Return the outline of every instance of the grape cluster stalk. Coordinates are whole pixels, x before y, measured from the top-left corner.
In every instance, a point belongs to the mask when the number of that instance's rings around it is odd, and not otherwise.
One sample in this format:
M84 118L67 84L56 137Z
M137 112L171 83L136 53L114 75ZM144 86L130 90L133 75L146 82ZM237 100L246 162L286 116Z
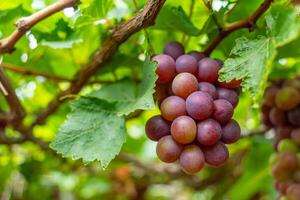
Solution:
M274 128L275 132L274 148L276 152L272 156L270 160L271 166L271 173L275 180L275 188L279 193L278 200L300 200L300 79L295 77L294 79L274 81L265 91L264 100L261 107L263 124L270 128Z
M148 138L157 142L156 151L158 157L162 162L170 163L178 161L183 171L188 174L194 174L200 171L204 167L205 163L211 166L216 167L222 166L230 156L226 145L234 143L238 141L240 137L241 131L239 124L232 118L235 106L238 104L241 80L233 80L229 82L222 82L218 81L218 73L223 64L221 60L205 57L203 53L196 51L192 51L186 54L183 45L178 42L170 42L165 45L162 54L153 56L152 60L157 62L158 66L156 72L158 76L154 96L160 108L161 114L154 116L147 121L145 128Z

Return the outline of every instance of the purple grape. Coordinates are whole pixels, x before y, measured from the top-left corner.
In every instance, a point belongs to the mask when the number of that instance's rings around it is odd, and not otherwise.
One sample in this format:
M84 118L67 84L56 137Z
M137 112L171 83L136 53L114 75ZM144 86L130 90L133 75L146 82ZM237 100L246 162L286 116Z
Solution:
M198 75L201 81L203 81L213 83L218 80L218 72L220 68L220 66L217 61L214 60L209 58L204 58L200 60L198 64Z
M174 94L185 99L186 98L192 93L198 90L198 82L195 76L189 73L184 72L177 75L174 79L172 83L172 90Z
M160 115L158 115L151 117L147 122L145 128L146 134L150 140L157 141L161 138L167 135L170 135L170 126L168 122L163 119Z
M192 74L196 73L197 69L198 69L198 65L197 61L193 56L189 55L182 55L178 57L176 61L176 69L177 73L187 72Z
M269 118L271 122L274 126L283 126L287 124L286 115L283 111L275 107L271 109L269 116Z
M292 110L288 112L288 120L292 125L297 126L299 127L300 125L300 107L296 107L298 108Z
M204 164L204 157L203 153L199 147L195 145L187 145L189 146L185 146L180 156L180 164L184 172L185 172L188 174L194 174L198 172L203 168Z
M190 51L188 54L194 57L197 61L197 62L204 58L205 58L205 56L202 52L196 51Z
M156 61L158 64L156 71L156 73L158 76L158 82L161 83L166 83L170 81L175 77L176 73L175 62L172 57L171 57L167 55L158 55L154 57L153 56L153 61Z
M227 124L222 127L222 141L226 144L230 144L234 143L239 140L241 133L241 129L238 123L233 119L231 119Z
M200 144L205 145L212 145L216 143L220 140L222 132L222 129L219 123L216 121L212 119L207 119L197 124L197 139Z
M275 103L275 99L276 95L279 90L280 89L276 86L271 86L267 88L264 95L264 104L270 107L274 107L276 106Z
M232 90L220 87L218 87L217 90L217 98L220 99L224 99L228 101L232 104L233 108L234 106L235 108L238 103L239 98L236 92Z
M218 142L217 144L210 146L203 146L202 150L203 150L204 155L206 163L214 167L218 167L223 165L227 160L229 156L229 153L227 148L225 144L221 142Z
M232 118L233 114L233 108L232 104L228 101L224 99L219 99L212 102L214 103L214 107L213 118L219 122L221 124L226 124Z
M188 116L180 116L174 120L171 126L171 134L175 141L182 144L188 144L194 141L194 140L196 136L197 129L195 121L190 117Z
M160 160L164 162L169 163L176 161L179 157L183 149L183 145L180 144L173 140L172 136L168 135L161 138L158 142L156 148L156 152Z
M213 100L209 94L205 92L197 91L188 96L186 100L186 109L188 114L195 119L200 120L202 120L208 118L213 112Z
M168 55L174 58L175 60L180 56L184 54L184 48L182 44L178 42L174 41L167 43L164 48L163 51L163 53Z
M213 84L206 82L200 82L198 85L198 90L203 92L207 92L213 99L216 99L217 97L217 93L216 88Z
M184 99L181 98L177 96L169 96L163 101L160 107L161 111L161 116L162 114L163 118L169 121L173 121L176 118L183 115L186 115L186 108Z

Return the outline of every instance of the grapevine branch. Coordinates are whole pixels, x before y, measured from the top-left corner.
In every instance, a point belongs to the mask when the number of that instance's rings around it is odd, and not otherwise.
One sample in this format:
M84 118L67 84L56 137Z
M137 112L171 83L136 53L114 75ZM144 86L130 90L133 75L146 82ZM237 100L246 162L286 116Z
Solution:
M6 76L2 68L0 66L0 80L1 84L5 90L6 91L6 95L4 95L9 105L11 112L12 115L9 120L12 121L16 125L20 124L25 115L25 111L18 98L13 87L12 86L9 80Z
M56 75L49 73L37 71L31 69L18 66L8 63L4 63L0 64L2 68L6 69L4 70L9 70L14 72L17 73L25 75L38 76L44 77L44 78L55 81L70 82L72 81L72 79ZM89 82L91 84L99 83L100 84L108 83L112 83L112 81L98 80L94 80Z
M9 36L1 40L0 41L0 54L8 53L12 53L15 49L15 45L22 36L36 24L50 16L68 7L70 7L74 6L77 2L77 0L59 0L51 5L29 16L19 19L16 23L16 30Z
M264 1L260 6L251 16L247 17L244 19L230 24L220 28L220 30L218 34L208 46L204 52L205 55L210 55L213 50L223 41L223 39L233 32L240 29L244 28L248 28L251 32L255 26L258 19L267 11L271 4L273 0L264 0Z
M43 124L47 118L47 117L56 112L59 107L65 100L63 97L79 93L82 88L89 80L100 68L104 66L107 61L112 57L117 50L119 46L123 43L133 34L141 30L142 29L154 24L155 19L157 15L165 1L166 0L149 0L146 4L133 18L126 22L120 25L115 27L110 37L107 38L103 43L102 47L98 49L89 63L81 70L76 74L69 88L61 92L51 101L46 109L42 110L33 123L31 128L38 124Z

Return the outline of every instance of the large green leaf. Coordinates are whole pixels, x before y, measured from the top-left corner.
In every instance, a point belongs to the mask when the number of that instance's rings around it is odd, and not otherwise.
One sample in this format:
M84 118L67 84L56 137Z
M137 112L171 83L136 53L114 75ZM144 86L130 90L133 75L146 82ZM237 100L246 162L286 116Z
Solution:
M90 94L91 96L96 97L100 99L104 99L108 101L116 103L116 112L120 115L126 115L138 109L144 109L142 110L150 109L154 109L154 103L152 95L154 91L155 82L157 78L155 72L156 67L156 63L152 62L147 58L143 67L143 76L141 86L137 87L133 80L126 80L120 81L110 85L104 87Z
M157 29L171 31L180 31L185 33L189 35L195 36L200 34L200 32L192 23L187 15L181 7L164 6L160 12L156 21L154 28Z
M288 6L276 5L271 8L270 13L266 16L266 20L268 28L269 33L274 39L277 47L278 46L282 46L290 42L298 37L300 32L300 27L299 10Z
M231 57L226 60L223 67L220 71L220 81L229 81L233 79L244 79L242 84L244 88L249 90L254 96L264 87L262 87L265 82L270 71L269 62L274 58L275 54L275 47L272 39L260 35L257 39L250 40L244 37L237 39L235 47L231 50Z
M120 117L115 114L115 105L99 99L90 97L81 97L72 104L72 112L69 114L67 119L61 127L57 136L50 146L65 157L71 157L74 159L81 159L85 162L90 162L96 160L100 161L103 168L106 168L109 163L119 152L125 140L125 122L123 117Z

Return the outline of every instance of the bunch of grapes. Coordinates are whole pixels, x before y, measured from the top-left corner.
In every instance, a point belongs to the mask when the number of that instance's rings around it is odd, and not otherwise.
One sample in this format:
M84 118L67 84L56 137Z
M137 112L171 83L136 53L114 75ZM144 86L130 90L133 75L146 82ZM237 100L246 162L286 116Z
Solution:
M184 54L184 48L179 42L170 42L164 46L163 54L154 56L152 60L158 63L157 71L158 79L156 86L156 90L154 95L160 108L161 114L153 117L148 120L145 128L148 138L157 142L156 152L160 160L167 163L171 163L178 160L184 172L188 174L194 174L200 171L203 167L205 163L215 167L223 165L229 156L228 150L226 144L231 144L236 142L240 137L240 126L232 117L235 108L238 102L241 81L235 80L226 83L218 81L218 74L219 70L222 66L222 61L206 57L200 52L194 51Z
M262 116L264 124L270 128L274 128L276 134L275 136L274 147L277 153L273 155L271 160L272 170L272 174L276 181L275 188L280 192L280 199L296 200L300 200L300 153L299 155L300 145L300 79L295 78L290 80L282 80L274 82L271 86L266 89L264 99L262 106Z

